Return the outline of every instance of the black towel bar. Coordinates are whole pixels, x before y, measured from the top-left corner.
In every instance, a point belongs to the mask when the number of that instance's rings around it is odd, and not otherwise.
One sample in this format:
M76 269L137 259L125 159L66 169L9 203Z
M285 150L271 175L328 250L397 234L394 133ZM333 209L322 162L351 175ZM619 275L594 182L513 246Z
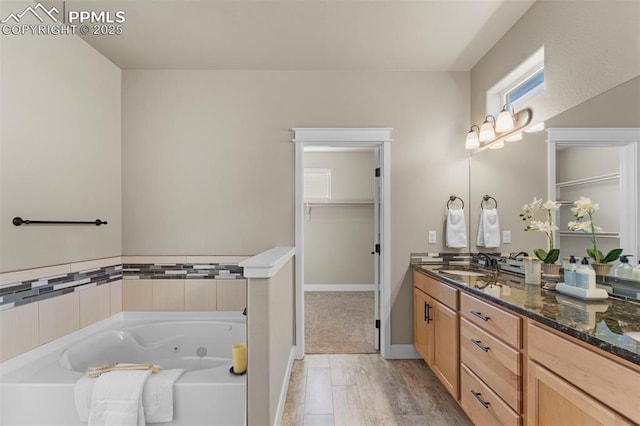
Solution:
M456 196L457 195L451 195L447 203L447 208L450 209L450 204L456 200L456 199L460 200L462 205L462 209L464 209L464 202L461 198Z
M29 220L23 219L19 217L14 217L12 222L15 226L19 226L24 224L28 225L29 224L53 224L76 225L82 225L89 224L98 226L107 224L107 221L103 221L97 218L95 221L41 221Z
M498 206L497 200L493 197L488 195L484 195L482 198L481 205L481 209L484 209L484 202L488 202L489 200L493 200L496 209Z

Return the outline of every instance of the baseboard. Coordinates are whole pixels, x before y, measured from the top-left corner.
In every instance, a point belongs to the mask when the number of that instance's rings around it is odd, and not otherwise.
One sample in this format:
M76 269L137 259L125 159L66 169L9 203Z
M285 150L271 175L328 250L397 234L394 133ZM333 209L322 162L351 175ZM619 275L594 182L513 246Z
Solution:
M347 291L351 292L358 291L376 291L376 284L304 284L304 291L312 291L316 292L325 291L329 291L333 292L340 291Z
M415 349L414 344L392 344L390 348L390 354L386 359L422 359L422 357Z
M274 426L278 426L281 425L285 407L286 400L293 362L295 358L296 346L292 346L290 352L286 370L282 385L280 394L276 413L274 421Z

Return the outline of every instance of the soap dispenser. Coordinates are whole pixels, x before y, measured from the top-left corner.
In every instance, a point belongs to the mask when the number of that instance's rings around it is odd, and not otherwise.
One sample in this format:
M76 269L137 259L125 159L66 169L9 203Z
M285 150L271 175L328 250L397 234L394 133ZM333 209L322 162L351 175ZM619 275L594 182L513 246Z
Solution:
M638 281L640 281L640 261L639 259L638 265L633 269L632 274L632 279Z
M628 257L625 255L621 255L619 259L620 263L613 271L613 276L619 278L628 279L632 279L633 267L629 263Z
M575 273L576 281L576 287L586 289L595 288L595 271L590 267L589 262L587 257L584 257L579 268L578 266Z
M571 255L567 267L564 271L564 285L575 286L576 284L576 268L577 268L575 256ZM640 274L640 268L639 271Z

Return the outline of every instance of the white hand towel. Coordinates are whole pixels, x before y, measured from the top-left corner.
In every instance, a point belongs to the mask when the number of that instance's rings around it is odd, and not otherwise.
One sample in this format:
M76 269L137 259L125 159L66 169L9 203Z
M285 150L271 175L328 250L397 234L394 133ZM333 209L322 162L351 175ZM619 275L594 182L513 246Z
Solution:
M159 373L150 375L145 382L142 395L142 400L144 413L144 417L147 423L152 423L169 422L173 420L173 386L179 377L183 374L184 370L180 369L174 369L170 370L161 370ZM74 392L76 407L81 422L88 422L93 390L97 379L83 376L76 383L74 387Z
M451 248L462 248L467 247L467 237L464 210L460 209L449 209L447 214L446 233L446 245Z
M482 209L480 218L476 245L488 248L495 248L500 246L500 230L497 209Z
M96 380L92 395L88 422L89 426L145 426L145 420L142 402L142 394L146 380L152 372L148 370L119 370L102 374Z

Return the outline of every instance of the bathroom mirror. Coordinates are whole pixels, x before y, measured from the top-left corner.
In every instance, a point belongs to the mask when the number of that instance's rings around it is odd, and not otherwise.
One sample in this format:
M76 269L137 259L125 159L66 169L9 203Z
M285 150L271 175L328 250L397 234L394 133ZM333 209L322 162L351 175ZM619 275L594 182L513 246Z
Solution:
M546 248L546 236L541 232L524 232L525 223L518 217L524 204L531 202L534 196L541 197L546 201L548 196L547 143L547 131L542 131L537 133L524 133L522 141L506 142L503 149L489 149L470 155L470 184L469 237L471 251L488 251L506 253L525 251L532 255L533 248ZM608 91L590 99L546 121L545 128L640 128L640 77L636 77ZM475 246L480 212L480 203L484 195L490 195L498 201L498 208L501 232L510 231L511 243L504 243L504 237L500 247L493 250ZM563 214L558 224L560 231L567 231L567 214ZM588 239L580 239L583 247L579 255L586 255L585 251L589 244ZM624 204L628 201L623 197L619 199L621 209L630 208ZM637 264L639 259L633 257L630 262ZM580 164L572 164L569 158L570 165L579 169ZM545 220L541 216L537 220Z

